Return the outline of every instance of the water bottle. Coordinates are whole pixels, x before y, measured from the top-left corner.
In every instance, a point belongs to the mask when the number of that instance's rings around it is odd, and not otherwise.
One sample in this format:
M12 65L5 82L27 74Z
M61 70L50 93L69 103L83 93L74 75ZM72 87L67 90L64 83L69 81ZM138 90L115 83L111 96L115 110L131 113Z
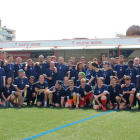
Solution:
M6 107L9 107L9 101L6 102Z

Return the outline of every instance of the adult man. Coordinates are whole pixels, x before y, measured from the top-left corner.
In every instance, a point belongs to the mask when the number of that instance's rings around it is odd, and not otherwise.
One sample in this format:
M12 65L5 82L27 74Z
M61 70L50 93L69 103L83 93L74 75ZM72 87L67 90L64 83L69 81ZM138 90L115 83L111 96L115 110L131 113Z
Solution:
M83 55L80 59L80 61L83 65L86 72L87 69L87 65L85 63L85 57Z
M70 77L70 73L69 69L67 65L64 65L64 58L63 57L59 57L59 64L57 66L57 71L56 80L61 80L63 84L63 79L66 75L69 79Z
M1 66L2 68L5 61L6 63L6 52L2 51L0 54Z
M107 54L102 54L101 59L102 57L102 62L99 67L99 68L103 68L103 61L107 61ZM108 67L110 67L110 63L108 63Z
M62 81L59 80L57 81L55 86L50 88L48 92L47 90L47 94L51 97L52 97L51 99L50 97L51 108L52 106L52 101L53 103L54 101L54 106L57 107L61 107L59 106L64 107L64 102L65 94L65 90L62 86ZM53 98L53 101L52 100Z
M110 58L110 66L114 71L115 65L115 59L114 58Z
M115 63L116 65L119 64L119 57L116 57L115 59Z
M68 60L68 64L67 62L69 68L70 74L70 79L75 79L74 75L74 71L72 67L73 63L73 61L72 60ZM74 69L75 69L75 68L74 67Z
M129 76L125 76L124 80L125 78L125 84L121 89L121 95L120 93L121 100L120 104L119 109L122 110L126 107L130 110L131 110L131 107L133 103L134 99L134 95L136 90L135 85L134 83L131 83L131 77Z
M118 83L120 84L124 84L124 76L125 70L129 67L125 64L124 63L124 57L125 56L121 55L120 54L119 59L120 64L115 65L114 71L112 72L115 72L115 76L119 77L118 78Z
M18 97L19 104L18 107L21 107L23 102L24 102L24 91L29 87L29 83L27 78L24 77L24 70L23 69L19 69L18 74L19 76L14 79L14 86L17 92L15 92L15 96Z

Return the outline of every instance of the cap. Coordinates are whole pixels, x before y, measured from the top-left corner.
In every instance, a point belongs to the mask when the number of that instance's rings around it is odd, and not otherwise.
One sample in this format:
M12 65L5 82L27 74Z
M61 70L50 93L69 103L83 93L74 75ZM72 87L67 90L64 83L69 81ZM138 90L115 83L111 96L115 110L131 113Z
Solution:
M19 69L18 72L24 72L24 70L23 69Z
M108 64L108 62L107 61L103 61L103 64Z

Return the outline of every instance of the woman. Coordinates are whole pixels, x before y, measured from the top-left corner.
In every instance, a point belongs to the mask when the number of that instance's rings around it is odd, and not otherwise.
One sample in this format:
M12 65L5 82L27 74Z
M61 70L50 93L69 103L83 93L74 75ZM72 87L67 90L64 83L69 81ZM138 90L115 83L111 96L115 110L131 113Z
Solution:
M107 85L103 84L103 80L104 81L102 77L98 77L97 80L97 84L94 90L95 104L93 108L96 110L97 110L101 109L106 110L106 106L107 102L109 102L108 88Z
M84 68L84 65L80 62L78 62L75 69L76 69L74 73L76 74L74 74L75 76L75 84L78 79L78 76L79 72L84 72L86 75L86 72Z
M10 76L8 79L7 77L6 85L2 93L1 92L2 102L3 107L6 107L6 102L10 102L9 104L12 108L13 106L11 102L12 102L13 102L14 98L14 95L13 95L15 91L15 90L12 84L12 79Z

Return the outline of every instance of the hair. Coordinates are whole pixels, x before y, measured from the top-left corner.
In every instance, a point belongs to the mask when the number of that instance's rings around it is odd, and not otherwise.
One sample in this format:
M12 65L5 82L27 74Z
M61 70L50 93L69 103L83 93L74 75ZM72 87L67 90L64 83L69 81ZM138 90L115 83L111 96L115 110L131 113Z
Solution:
M62 78L65 80L66 79L70 79L67 77Z
M97 58L93 58L93 61L98 61L98 59Z
M61 56L60 55L59 59L63 59L63 60L65 59Z
M53 61L49 62L55 64L55 62Z
M83 55L80 59L80 60L83 59L85 60L85 57Z
M122 55L120 55L119 58L121 57L124 58L124 56Z
M73 61L72 60L68 60L67 64L68 63L70 62L73 63Z
M0 54L1 56L1 54L5 54L6 56L6 52L2 51Z
M57 83L62 86L62 82L63 81L59 80L55 83Z
M71 57L71 58L75 59L75 57Z
M44 57L43 55L39 55L39 59L41 57L45 58Z
M16 60L19 59L23 60L22 59L21 57L17 57Z
M28 59L27 62L30 61L32 61L32 59Z
M87 77L86 76L84 72L79 72L78 76L80 74L85 77L83 78Z
M35 79L35 77L34 76L30 76L29 79L30 80L31 79Z
M139 57L135 57L134 60L137 59L139 59Z
M97 80L99 79L103 82L104 82L104 78L102 77L98 77Z
M68 83L72 83L70 82L74 83L74 81L73 80L69 80Z
M51 60L55 58L56 60L56 56L51 56Z
M6 86L7 84L7 80L10 78L11 79L11 84L9 85L12 85L13 84L12 79L11 77L9 77L8 77L6 81Z
M107 56L107 54L102 54L101 56L105 55L106 58Z
M79 70L79 65L81 64L83 65L82 69L83 71L84 69L84 65L82 63L83 62L78 62L75 69L78 70Z
M119 59L119 57L114 58L117 59Z
M87 79L83 78L79 81L82 82L86 82L86 80Z
M133 65L134 61L133 60L129 60L128 63L132 63Z
M93 66L97 68L98 68L98 66L97 62L93 62L92 65Z
M130 80L132 78L129 76L125 76L124 79L126 80Z
M40 75L39 78L41 77L45 78L44 77L43 75Z
M8 60L9 57L13 57L10 53L7 57Z
M119 79L115 76L113 76L112 75L111 80L113 79L117 80Z

